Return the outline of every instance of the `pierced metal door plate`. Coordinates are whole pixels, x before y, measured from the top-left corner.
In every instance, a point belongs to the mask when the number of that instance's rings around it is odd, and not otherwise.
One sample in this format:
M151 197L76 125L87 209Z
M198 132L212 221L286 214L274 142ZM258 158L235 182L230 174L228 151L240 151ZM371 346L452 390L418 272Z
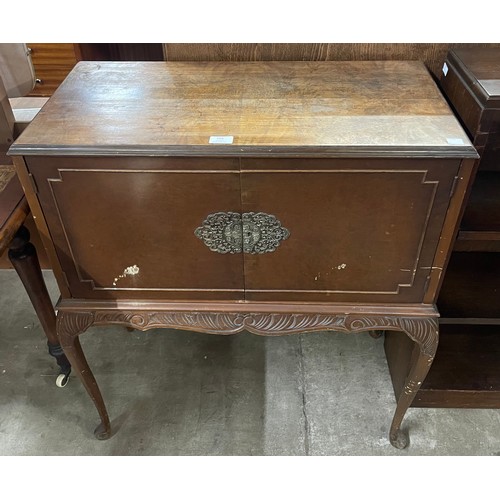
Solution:
M219 253L238 253L261 254L275 251L281 243L290 236L289 230L283 227L280 222L275 216L261 212L250 212L241 214L233 212L218 212L207 216L200 227L195 229L194 234L200 239L213 251Z

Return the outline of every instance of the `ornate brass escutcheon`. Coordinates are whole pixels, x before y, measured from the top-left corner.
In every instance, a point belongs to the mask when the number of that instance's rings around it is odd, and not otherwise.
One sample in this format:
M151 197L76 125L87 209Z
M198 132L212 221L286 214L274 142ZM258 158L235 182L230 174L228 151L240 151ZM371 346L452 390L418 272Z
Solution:
M281 222L274 216L261 212L250 212L241 214L233 212L219 212L208 215L201 226L195 229L194 233L200 239L214 252L223 253L240 253L261 254L275 251L280 244L289 237L290 233L287 229L281 226Z

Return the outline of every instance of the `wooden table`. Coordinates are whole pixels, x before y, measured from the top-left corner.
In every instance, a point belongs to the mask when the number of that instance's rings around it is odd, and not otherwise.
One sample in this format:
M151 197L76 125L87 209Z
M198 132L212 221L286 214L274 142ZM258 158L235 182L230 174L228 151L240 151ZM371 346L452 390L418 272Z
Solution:
M80 62L11 149L61 290L57 321L58 335L66 354L94 402L102 420L95 435L102 440L112 435L109 420L99 388L82 352L78 336L93 325L120 324L144 330L161 326L229 335L244 330L265 336L325 330L356 332L381 329L402 331L416 343L415 355L397 405L389 436L393 446L404 448L409 439L399 426L432 362L438 342L438 314L434 304L457 230L459 215L477 154L421 62L114 63Z

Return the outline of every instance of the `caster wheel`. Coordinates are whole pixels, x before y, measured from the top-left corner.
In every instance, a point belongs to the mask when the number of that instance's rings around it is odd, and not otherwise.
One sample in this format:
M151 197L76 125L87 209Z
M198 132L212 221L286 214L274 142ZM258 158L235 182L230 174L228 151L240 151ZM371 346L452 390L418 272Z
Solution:
M69 380L69 374L59 374L56 379L56 386L62 388L66 386Z

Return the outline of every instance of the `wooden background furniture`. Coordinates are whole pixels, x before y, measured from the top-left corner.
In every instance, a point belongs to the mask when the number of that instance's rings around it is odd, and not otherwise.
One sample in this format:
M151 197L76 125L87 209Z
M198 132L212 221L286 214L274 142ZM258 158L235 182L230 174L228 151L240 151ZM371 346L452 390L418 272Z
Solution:
M423 61L427 67L436 78L440 77L442 66L447 53L453 47L500 47L500 44L440 43L295 43L164 43L165 60L172 61L238 61L279 60L300 61L304 60L317 61L334 61L403 60Z
M30 211L20 183L12 165L2 165L0 169L0 256L8 249L8 256L11 263L21 280L27 292L47 339L47 343L49 354L54 357L60 369L60 373L56 380L56 384L60 387L65 386L71 371L71 367L60 345L56 330L56 318L54 309L43 278L35 247L30 241L30 232L23 224Z
M442 43L321 43L173 43L158 44L88 43L63 44L29 43L36 75L38 81L31 95L50 96L69 73L76 63L81 60L96 61L234 61L283 60L295 61L374 60L416 60L423 61L434 76L439 79L442 66L447 53L453 47L500 47L500 44Z
M432 362L437 345L437 314L434 303L457 229L459 215L477 154L421 62L378 62L114 63L80 62L11 149L62 294L57 316L58 334L66 354L94 402L102 421L95 434L101 440L110 437L110 422L102 397L79 344L78 336L92 325L122 324L142 330L161 326L228 335L243 330L269 335L325 330L352 332L384 329L405 332L415 343L415 358L398 401L389 437L394 447L406 447L409 438L399 429L405 413Z
M67 43L27 43L28 47L30 51L36 78L35 86L29 95L34 96L51 96L80 58L77 44Z
M500 48L476 47L454 49L447 55L440 82L441 87L471 138L481 158L477 162L478 171L468 201L438 301L438 309L441 315L440 321L441 339L436 359L428 376L413 402L413 406L428 407L453 407L500 408ZM410 346L401 338L388 334L386 338L386 352L396 394L400 391L410 364Z
M103 61L114 60L118 61L151 60L163 60L163 49L161 44L138 44L108 43L104 44L74 43L28 43L36 76L35 88L30 92L30 96L51 96L58 87L67 76L78 61L83 60L98 60Z
M28 91L33 84L33 74L26 53L26 47L21 44L1 45L0 84L0 257L8 247L8 260L17 272L27 292L47 338L49 354L55 357L61 371L55 383L62 387L67 383L71 368L67 359L62 350L57 337L55 312L43 279L35 246L30 241L30 233L24 224L30 211L26 198L11 161L6 154L9 147L32 117L33 113L26 113L27 109L20 115L13 112L9 95L16 96L21 92ZM11 80L8 93L3 83L2 74L8 74ZM12 97L11 99L22 100L22 97ZM8 67L9 62L15 69Z

